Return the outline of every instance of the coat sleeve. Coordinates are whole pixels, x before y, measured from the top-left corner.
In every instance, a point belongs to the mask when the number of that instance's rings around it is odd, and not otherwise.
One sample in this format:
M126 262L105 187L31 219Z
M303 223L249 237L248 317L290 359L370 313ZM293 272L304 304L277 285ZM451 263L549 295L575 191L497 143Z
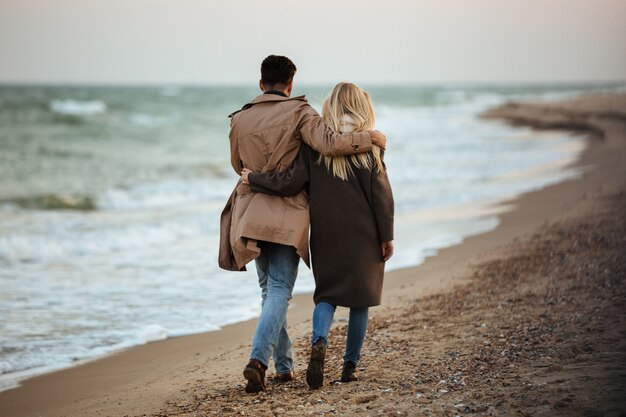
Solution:
M372 147L371 137L369 132L362 132L339 134L335 133L327 126L319 115L310 105L305 104L300 113L300 122L298 128L298 132L301 138L305 143L318 152L323 155L330 156L340 156L370 151Z
M240 157L238 143L234 127L234 118L231 118L231 124L230 122L231 127L229 135L231 156L231 164L237 175L241 175L241 172L243 168L243 164Z
M283 172L251 173L248 176L250 187L253 192L282 196L292 196L304 190L309 180L309 151L306 145L302 145L296 159L290 168Z
M385 167L384 170L378 173L373 170L371 175L372 205L377 225L379 236L382 242L390 241L394 239L394 203L392 191Z

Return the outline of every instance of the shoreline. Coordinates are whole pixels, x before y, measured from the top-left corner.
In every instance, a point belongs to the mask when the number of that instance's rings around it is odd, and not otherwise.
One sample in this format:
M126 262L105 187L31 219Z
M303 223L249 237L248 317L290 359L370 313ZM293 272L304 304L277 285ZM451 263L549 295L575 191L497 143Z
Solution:
M419 218L421 222L445 223L449 226L457 228L456 222L460 222L454 235L462 242L469 237L487 233L498 227L499 215L513 209L507 202L518 198L524 194L546 187L537 185L528 191L508 195L492 199L480 200L443 207L425 208L419 211L404 213L396 216L396 223L402 226L402 219L412 219ZM218 332L224 327L256 320L256 316L220 325L220 329L211 329L194 332L171 335L161 339L151 340L140 344L117 347L99 355L77 359L73 363L53 364L41 367L0 375L0 393L20 387L24 381L41 376L77 367L115 355L136 347L175 338ZM531 168L512 172L506 177L498 177L498 181L511 177L524 178L529 181L544 181L555 184L575 177L581 173L571 168L586 148L586 139L580 138L567 144L570 154L565 158ZM387 276L400 270L418 268L427 258L435 256L443 249L460 244L456 239L434 243L426 249L427 254L422 258L417 258L412 262L402 262L397 253L394 266L386 271ZM557 136L565 135L576 136L569 132L561 130L560 131L544 132L537 134L530 132L524 136L536 136L533 140L541 141L551 134ZM312 297L312 291L294 293L294 296L302 295ZM238 279L233 274L232 279Z
M0 413L13 416L42 414L49 415L128 415L160 412L167 400L174 400L195 384L210 386L224 380L232 387L242 383L239 370L245 365L248 344L254 328L255 319L226 326L218 331L171 338L138 346L77 366L27 379L19 387L0 392ZM560 218L566 218L572 206L590 204L594 197L608 192L607 184L616 183L609 178L614 166L597 166L606 162L606 146L619 146L614 143L606 144L610 137L604 129L602 140L597 135L597 125L611 124L615 114L603 111L601 116L592 114L583 116L591 119L591 131L596 133L585 140L587 145L575 164L567 166L582 169L582 175L499 203L498 207L512 206L513 210L497 214L500 223L495 230L466 238L462 243L438 251L436 256L428 257L420 266L400 269L386 274L383 307L373 310L371 315L375 318L402 300L412 297L420 298L446 291L466 281L473 265L503 256L497 249L515 239L523 237ZM306 334L312 304L310 293L294 296L288 317L292 336ZM524 114L526 122L539 115L532 105L521 104L514 107L501 106L500 113L532 109L529 114ZM558 103L542 103L536 106L553 107L574 102L587 101L585 97ZM491 109L484 117L513 120ZM298 354L296 365L298 370L302 370L303 356ZM552 126L563 128L563 122L551 120ZM573 117L570 113L550 117ZM599 184L605 185L605 189L595 190Z
M461 242L472 236L488 233L498 226L500 214L513 210L512 206L506 202L519 198L526 193L536 191L533 190L494 200L482 200L439 208L428 208L415 212L405 213L396 217L417 217L431 221L439 222L464 221L464 232L460 234ZM100 355L76 360L74 363L53 365L30 369L4 375L0 375L0 393L20 387L24 381L34 378L77 367L112 356L143 345L162 342L169 339L199 335L221 331L225 327L255 321L255 317L222 325L217 329L168 336L163 339L153 340L137 345L122 347ZM575 163L586 146L584 138L580 141L567 146L574 147L571 157L548 164L538 166L530 170L517 171L512 174L516 177L531 177L536 176L537 172L562 177L554 183L559 183L576 177L579 173L567 172ZM414 265L407 265L403 263L385 272L387 276L398 271L417 268L428 258L435 256L442 250L461 243L450 243L443 246L435 246L428 248L428 252L435 252L426 256ZM481 222L486 222L495 220L495 226L484 225L474 228L468 226ZM294 293L294 297L312 297L312 292L306 292ZM554 133L571 133L564 131L558 131ZM546 187L542 185L539 189Z

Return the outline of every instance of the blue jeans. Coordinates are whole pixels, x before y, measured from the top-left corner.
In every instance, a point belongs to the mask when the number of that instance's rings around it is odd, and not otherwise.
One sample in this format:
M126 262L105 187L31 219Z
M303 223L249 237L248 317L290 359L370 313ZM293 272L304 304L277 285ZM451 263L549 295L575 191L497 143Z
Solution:
M299 257L294 247L268 242L261 242L261 255L255 260L262 297L262 308L253 340L250 358L257 360L267 367L270 357L273 356L276 372L280 374L285 374L293 371L293 362L291 350L291 343L287 330L286 315L289 301L292 297L292 293L298 270Z
M363 308L350 308L348 330L345 353L343 357L344 361L351 361L357 364L360 358L361 349L364 341L368 323L368 307ZM313 315L313 321L312 344L321 339L328 346L328 335L331 327L336 306L326 302L319 302L315 307Z

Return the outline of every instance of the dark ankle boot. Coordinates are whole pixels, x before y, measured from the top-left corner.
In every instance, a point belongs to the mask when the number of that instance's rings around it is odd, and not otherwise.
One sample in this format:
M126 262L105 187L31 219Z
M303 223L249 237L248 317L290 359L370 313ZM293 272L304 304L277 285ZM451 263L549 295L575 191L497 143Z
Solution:
M312 346L310 359L306 374L307 383L311 389L319 389L323 384L324 360L325 362L326 345L322 339L320 339Z
M245 388L245 393L257 393L261 391L266 391L265 376L265 372L267 367L257 360L251 359L245 368L243 373L244 377L247 381L247 384Z
M355 375L356 367L356 363L355 363L351 361L345 361L344 363L340 381L345 383L346 382L350 382L357 381L358 379Z

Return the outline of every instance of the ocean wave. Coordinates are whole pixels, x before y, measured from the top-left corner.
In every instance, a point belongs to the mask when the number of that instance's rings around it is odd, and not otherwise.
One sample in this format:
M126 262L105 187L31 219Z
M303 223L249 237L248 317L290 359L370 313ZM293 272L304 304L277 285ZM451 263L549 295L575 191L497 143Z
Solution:
M129 118L131 123L137 126L146 127L158 127L163 125L168 122L168 117L157 116L149 114L143 113L133 113Z
M195 204L222 202L226 200L235 182L231 177L224 178L164 179L160 181L137 183L127 187L115 187L101 192L96 195L84 194L67 194L53 193L20 197L0 199L0 205L9 210L18 209L51 211L60 210L89 211L118 211L159 209L177 206L189 206Z
M98 196L96 205L103 210L136 210L156 208L160 208L206 202L222 202L226 200L235 182L230 178L210 179L202 178L194 179L166 179L154 182L138 183L126 188L109 189Z
M89 196L48 194L46 195L0 200L0 204L12 206L17 206L21 208L33 210L66 210L89 211L97 210L96 204L93 198Z
M87 101L81 101L68 99L66 100L52 100L49 105L49 109L54 113L65 115L80 116L90 116L100 114L105 112L107 108L107 104L99 100Z

